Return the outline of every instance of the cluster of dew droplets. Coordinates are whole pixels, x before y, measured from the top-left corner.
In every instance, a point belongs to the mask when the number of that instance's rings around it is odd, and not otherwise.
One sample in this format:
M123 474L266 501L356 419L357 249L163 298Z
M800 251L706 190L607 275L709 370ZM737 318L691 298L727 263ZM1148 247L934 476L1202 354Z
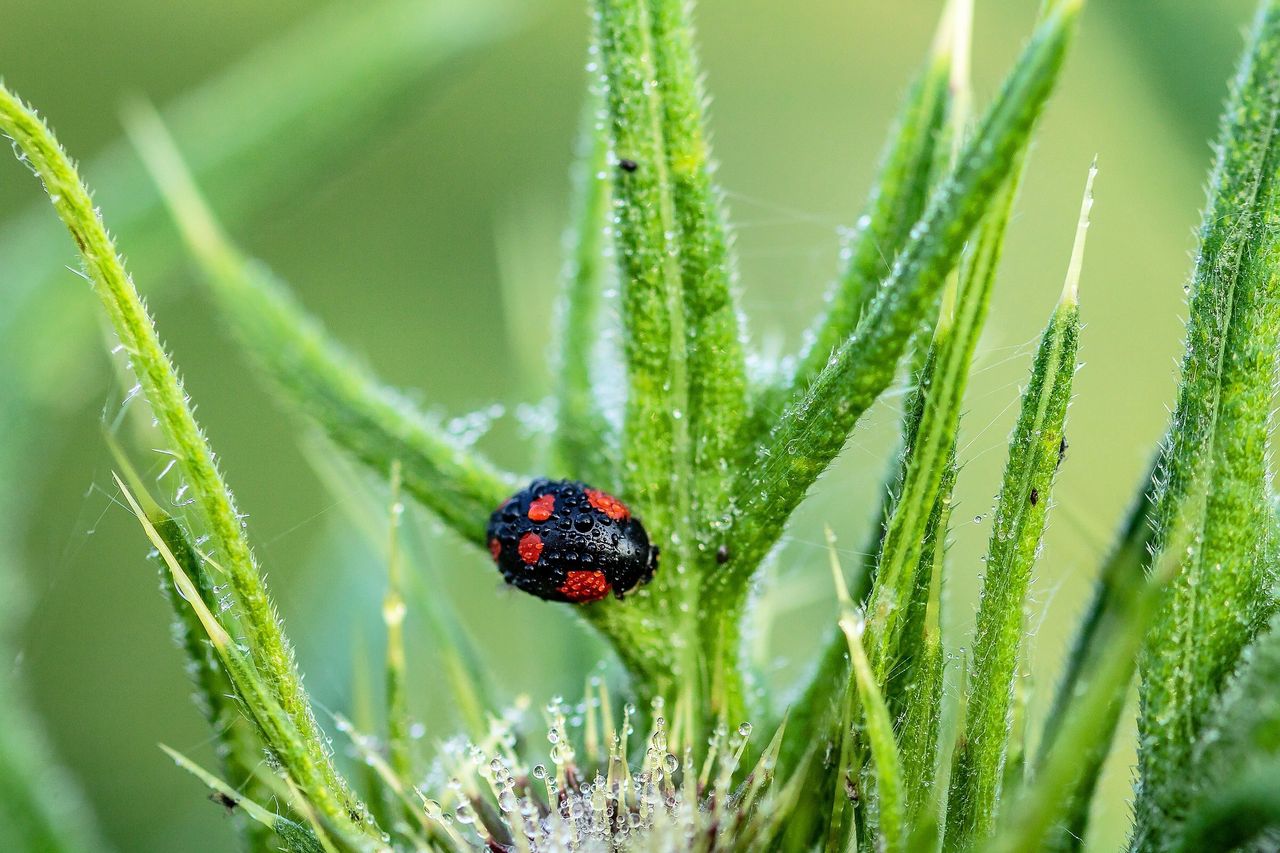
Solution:
M730 788L752 727L745 723L732 733L721 725L709 739L707 757L699 769L689 748L676 755L660 697L653 702L643 756L634 770L627 764L637 711L630 703L623 708L621 726L614 728L606 692L589 691L587 700L571 708L558 698L546 707L548 762L528 766L517 753L510 729L485 740L483 747L459 739L444 744L442 761L451 775L445 798L448 806L420 794L426 820L458 842L469 837L487 847L531 853L550 851L617 851L625 849L684 850L693 847L716 826L729 827L742 795L733 795ZM584 762L579 765L574 736L584 748Z
M506 411L504 406L495 403L483 409L447 420L444 425L447 433L459 446L468 447L473 445L485 436L490 430L494 422L505 415Z

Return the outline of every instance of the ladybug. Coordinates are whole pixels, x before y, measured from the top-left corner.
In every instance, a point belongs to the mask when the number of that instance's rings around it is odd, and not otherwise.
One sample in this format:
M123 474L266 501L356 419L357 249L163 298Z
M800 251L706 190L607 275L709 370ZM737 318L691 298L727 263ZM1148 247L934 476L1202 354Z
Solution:
M644 526L619 499L580 482L565 480L556 481L539 478L502 504L490 517L486 534L491 554L507 582L544 600L583 603L599 601L612 592L618 599L635 587L649 582L657 567L659 549L651 544Z

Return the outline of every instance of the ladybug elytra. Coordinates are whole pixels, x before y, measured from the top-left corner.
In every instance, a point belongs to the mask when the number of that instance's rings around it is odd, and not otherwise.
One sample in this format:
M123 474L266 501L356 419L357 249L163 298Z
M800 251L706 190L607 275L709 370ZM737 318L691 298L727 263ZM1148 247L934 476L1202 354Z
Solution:
M611 592L620 599L628 591L651 580L656 569L659 549L651 544L645 528L617 498L576 481L537 479L493 512L486 531L490 552L507 582L544 600L578 603L598 602Z

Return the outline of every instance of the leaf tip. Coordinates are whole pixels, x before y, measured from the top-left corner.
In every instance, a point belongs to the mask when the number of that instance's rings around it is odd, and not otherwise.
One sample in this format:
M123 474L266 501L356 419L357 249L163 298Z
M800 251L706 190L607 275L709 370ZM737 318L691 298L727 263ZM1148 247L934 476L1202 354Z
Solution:
M824 525L825 538L828 550L829 561L838 602L842 611L851 607L851 598L840 562L837 546L837 542L833 529L828 525Z
M1094 199L1093 186L1098 170L1096 154L1088 170L1073 247L1061 297L1060 304L1073 306L1078 304L1079 281L1082 269L1087 233L1090 223L1090 217Z
M941 29L949 34L950 70L948 85L953 98L967 92L969 87L973 16L973 0L952 0L947 9Z

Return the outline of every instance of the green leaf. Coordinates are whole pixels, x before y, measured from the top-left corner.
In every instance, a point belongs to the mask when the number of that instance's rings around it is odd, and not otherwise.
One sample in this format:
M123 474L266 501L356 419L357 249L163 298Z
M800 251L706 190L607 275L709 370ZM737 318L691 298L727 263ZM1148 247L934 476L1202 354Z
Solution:
M1027 142L1033 126L1057 78L1080 5L1075 1L1056 4L1035 34L973 138L964 147L954 171L934 197L890 275L866 311L855 332L848 337L809 386L795 389L781 420L737 478L729 517L734 553L727 565L703 580L706 609L718 617L704 622L711 629L703 636L728 638L711 657L724 662L734 655L735 638L712 623L738 620L753 571L779 538L787 520L814 482L843 446L855 423L893 379L897 362L922 316L929 312L972 227L985 215Z
M1167 552L1159 557L1146 581L1132 597L1116 596L1115 618L1102 622L1100 644L1108 653L1087 658L1078 691L1072 695L1062 713L1057 737L1038 768L1033 785L1027 786L1013 802L1002 804L999 832L978 849L995 853L1016 853L1043 849L1047 839L1073 806L1073 791L1081 782L1080 758L1096 748L1099 724L1118 701L1122 701L1137 666L1137 656L1171 584L1181 567L1179 555L1189 544L1185 531L1175 531Z
M84 267L128 356L133 369L195 501L195 507L211 537L212 547L225 567L238 609L237 615L256 666L261 668L270 693L297 732L307 760L315 772L311 793L349 824L351 814L363 814L364 809L335 769L312 713L289 647L269 598L232 497L197 424L179 380L152 323L78 174L49 129L5 87L0 86L0 129L14 140L16 149L43 183L54 207L79 247Z
M916 815L928 804L935 765L942 712L944 664L940 631L940 600L946 537L956 473L956 448L962 403L974 352L986 320L1011 212L1020 180L1015 173L980 230L980 234L961 276L954 277L944 293L940 318L905 420L903 471L878 555L868 614L872 660L894 718L903 722L902 748L911 814Z
M171 748L161 744L160 748L180 767L186 770L202 782L224 803L230 803L246 812L252 821L278 834L285 845L284 849L290 853L320 853L323 849L319 842L309 830L293 821L269 811L250 798L246 798L234 788Z
M872 641L870 653L880 680L901 661L899 651L903 626L914 616L921 619L931 582L928 578L917 581L925 545L946 534L934 526L954 477L956 439L972 358L988 312L1006 228L1019 182L1016 176L1005 187L981 230L969 268L964 271L962 290L956 283L946 291L934 339L918 385L909 403L904 472L893 510L886 525L870 599L868 618ZM932 558L923 568L932 568Z
M946 533L952 508L950 486L944 483L944 492L936 507L929 540L922 556L921 579L928 578L927 594L918 634L914 636L909 627L905 636L913 639L910 666L903 669L905 674L895 686L895 694L902 697L896 707L890 706L901 721L899 732L908 815L914 826L935 819L928 812L940 799L934 783L943 710L945 665L946 654L943 642L941 622ZM948 478L954 479L954 466Z
M925 198L911 188L933 175L938 136L949 136L957 146L968 116L968 69L972 3L954 0L944 13L923 72L904 100L898 124L889 137L878 183L872 193L862 238L888 240L890 231L902 236L923 210ZM822 655L792 708L794 736L784 742L781 758L784 766L795 766L811 743L809 733L814 728L830 729L834 723L840 692L831 686L848 683L848 641L835 625L830 637L824 642ZM862 606L870 592L885 528L901 484L907 459L905 449L915 428L917 412L909 405L903 416L903 448L891 464L873 530L846 581L853 601ZM834 327L840 301L863 302L874 294L874 283L854 273L857 258L871 250L855 250L848 268L830 297L832 309L819 323ZM760 388L752 418L759 420L763 411L772 422L770 398L786 392L783 384ZM928 350L927 344L914 348L919 365L913 365L913 376L921 375ZM846 312L852 319L845 330L851 330L861 309ZM911 221L900 229L892 224L909 216ZM863 271L876 269L864 258ZM813 762L811 769L821 771L821 766ZM758 426L747 425L758 434Z
M964 729L953 758L943 849L960 850L980 843L993 833L1008 750L1010 709L1024 630L1023 612L1032 570L1046 523L1054 478L1062 458L1064 427L1076 365L1079 331L1077 293L1095 169L1090 170L1064 293L1041 339L1013 435L985 562L985 572L968 680L970 687Z
M613 157L614 237L622 287L622 313L628 386L623 439L624 465L622 481L628 499L641 507L645 521L666 535L686 515L684 501L689 475L689 440L687 419L675 416L686 408L687 384L684 319L677 224L663 134L663 112L660 89L654 83L657 73L650 11L643 0L595 0L599 58L605 80L606 110ZM674 553L656 579L660 588L672 584Z
M1272 523L1265 497L1269 476L1267 451L1276 374L1275 354L1280 343L1280 309L1277 172L1280 167L1280 3L1262 3L1224 116L1195 269L1182 377L1155 501L1156 545L1165 552L1174 537L1189 540L1191 550L1182 556L1183 567L1144 652L1141 667L1138 775L1135 810L1134 848L1160 850L1170 843L1170 830L1187 815L1192 749L1214 700L1247 645L1275 607L1273 572L1263 559Z
M910 88L882 154L878 175L845 253L844 267L827 295L826 310L807 333L804 352L788 381L760 388L753 406L750 439L761 439L778 419L792 389L807 387L825 367L830 356L852 332L909 238L911 229L924 214L931 190L946 170L945 143L958 135L956 113L967 113L967 68L972 9L970 0L951 0L942 18L923 71ZM836 638L843 649L844 638Z
M247 796L264 800L269 796L255 780L254 771L261 759L263 745L243 728L240 708L235 699L234 689L216 653L205 640L205 632L195 613L182 597L167 566L158 559L162 590L174 615L174 636L186 657L188 673L196 690L195 701L216 740L216 752L224 778L247 780ZM143 487L142 481L113 435L107 433L106 440L124 481L128 483L143 512L169 551L192 581L206 607L215 612L222 608L217 581L180 521L162 509ZM252 850L265 848L274 840L252 821L238 821L245 846Z
M848 613L840 620L840 626L847 639L851 656L853 679L856 686L875 774L874 820L879 842L888 853L902 850L906 842L906 810L901 761L890 716L871 664L861 642L864 623L852 613Z
M621 608L593 609L610 622L632 622L631 630L651 649L664 655L683 695L677 701L722 720L743 717L744 693L738 668L707 667L691 641L664 651L663 625L683 635L694 634L700 615L698 567L712 562L716 552L703 541L712 519L719 516L729 474L730 445L745 407L744 370L736 311L729 286L731 264L718 196L711 183L690 34L680 5L660 0L595 0L596 30L613 161L614 241L621 283L627 389L623 436L623 492L638 505L649 529L663 544L662 568L649 588L632 597L632 617L617 612ZM703 689L710 690L710 706L695 698ZM628 643L618 643L619 652L637 657ZM711 720L698 718L693 725L704 729Z
M712 166L702 107L708 101L701 87L686 0L648 0L653 30L654 67L661 96L662 130L679 253L687 372L687 412L693 459L691 506L704 564L713 560L719 537L714 527L728 498L738 451L738 440L746 409L746 376L740 315L731 286L734 270L720 192L712 183Z
M357 850L373 850L372 840L379 831L369 820L362 805L336 798L330 789L325 766L317 760L308 736L300 731L293 718L276 699L278 691L260 673L250 650L246 653L208 606L159 531L122 479L116 474L114 482L166 566L179 595L191 608L221 661L230 681L266 744L296 786L319 812ZM327 752L321 752L325 762L330 758Z

